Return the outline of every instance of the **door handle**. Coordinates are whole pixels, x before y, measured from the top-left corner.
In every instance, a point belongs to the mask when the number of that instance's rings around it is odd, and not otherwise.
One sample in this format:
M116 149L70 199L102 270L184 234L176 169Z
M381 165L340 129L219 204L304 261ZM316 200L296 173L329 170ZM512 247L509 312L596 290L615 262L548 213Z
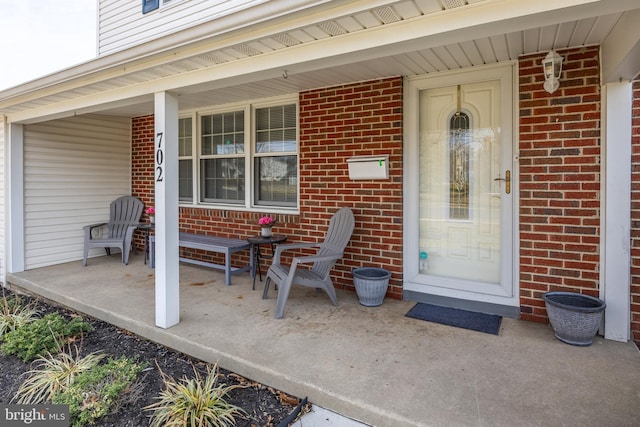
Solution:
M501 178L499 177L494 179L494 181L505 181L505 192L506 194L510 194L511 190L511 172L512 171L508 170L505 173L505 178Z

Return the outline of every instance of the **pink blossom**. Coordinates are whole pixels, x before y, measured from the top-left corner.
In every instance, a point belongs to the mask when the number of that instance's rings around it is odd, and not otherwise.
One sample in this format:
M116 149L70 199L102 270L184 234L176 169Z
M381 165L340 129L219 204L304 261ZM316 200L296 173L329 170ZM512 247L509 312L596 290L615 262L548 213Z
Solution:
M273 226L275 222L275 219L269 216L264 216L259 219L258 223L261 227L265 227L269 228Z

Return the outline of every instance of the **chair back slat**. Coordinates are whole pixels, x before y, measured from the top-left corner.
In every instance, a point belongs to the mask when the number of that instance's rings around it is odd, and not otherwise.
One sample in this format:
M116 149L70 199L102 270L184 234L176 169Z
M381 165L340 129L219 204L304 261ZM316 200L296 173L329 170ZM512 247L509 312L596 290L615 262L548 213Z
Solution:
M137 198L130 196L124 196L117 199L110 204L109 237L112 238L122 238L126 233L128 226L139 223L143 210L144 204Z
M355 224L354 216L350 208L343 207L334 214L330 221L327 233L324 242L322 243L317 255L322 256L331 253L342 253L351 238ZM313 264L312 270L323 277L327 275L333 267L337 260L331 261L319 261Z

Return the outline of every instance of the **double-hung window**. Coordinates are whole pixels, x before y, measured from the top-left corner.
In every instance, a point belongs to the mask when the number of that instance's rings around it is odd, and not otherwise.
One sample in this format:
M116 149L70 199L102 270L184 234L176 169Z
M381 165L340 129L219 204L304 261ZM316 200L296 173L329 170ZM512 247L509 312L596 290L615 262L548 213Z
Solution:
M245 204L246 169L245 164L245 133L244 110L216 114L204 115L200 117L200 168L199 172L200 180L200 201L206 203Z
M254 106L250 104L219 112L194 114L190 117L182 117L179 121L179 192L180 202L196 205L247 208L269 207L287 209L296 209L298 202L298 147L297 104L292 102Z
M298 173L297 168L297 127L296 104L278 106L255 109L255 141L254 172L255 176L254 201L255 205L284 206L295 207L297 202Z

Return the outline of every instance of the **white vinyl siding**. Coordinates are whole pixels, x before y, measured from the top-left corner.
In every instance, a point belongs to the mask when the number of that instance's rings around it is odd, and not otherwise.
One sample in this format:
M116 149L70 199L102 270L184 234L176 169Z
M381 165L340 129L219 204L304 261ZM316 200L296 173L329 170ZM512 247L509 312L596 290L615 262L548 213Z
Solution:
M142 14L142 1L122 0L101 0L99 4L98 55L104 55L110 53L170 34L209 21L216 19L265 2L265 0L239 0L235 1L213 0L203 0L175 1L148 13Z
M131 194L131 176L130 119L110 116L87 115L24 126L25 256L25 270L81 259L83 247L83 225L105 221L109 218L109 203L120 196Z
M4 116L0 115L0 241L5 243L0 244L0 283L6 283L6 260L5 217L5 200L6 196L5 191L5 140L7 128Z

